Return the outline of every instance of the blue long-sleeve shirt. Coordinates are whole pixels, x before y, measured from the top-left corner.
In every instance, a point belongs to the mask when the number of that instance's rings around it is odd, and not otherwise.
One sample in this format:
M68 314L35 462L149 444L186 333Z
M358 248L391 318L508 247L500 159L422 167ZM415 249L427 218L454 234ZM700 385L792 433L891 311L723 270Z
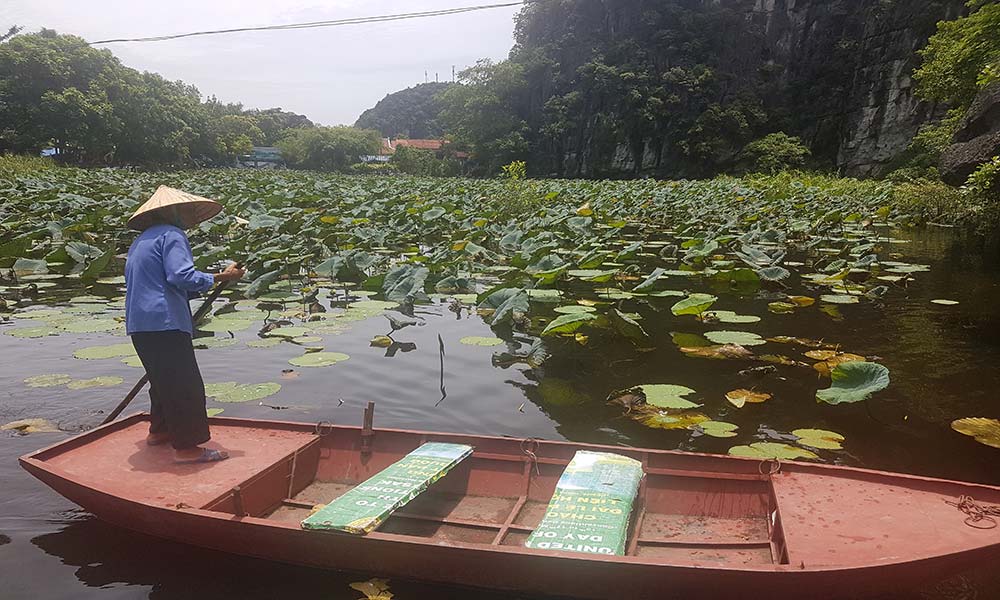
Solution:
M140 332L178 330L193 334L193 324L189 304L189 293L205 292L212 287L214 280L212 275L199 271L194 266L192 253L186 236L181 229L172 225L158 224L150 227L140 233L129 248L125 269L126 287L126 331L129 335Z

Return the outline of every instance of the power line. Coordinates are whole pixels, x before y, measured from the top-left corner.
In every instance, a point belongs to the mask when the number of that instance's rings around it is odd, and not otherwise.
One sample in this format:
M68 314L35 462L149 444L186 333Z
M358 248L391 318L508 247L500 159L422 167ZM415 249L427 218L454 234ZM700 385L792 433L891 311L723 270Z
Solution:
M120 38L95 41L88 44L92 45L125 42L145 42L162 41L192 37L243 32L304 29L384 22L450 15L499 8L517 6L524 4L525 0L496 4L472 6L421 12L384 15L302 23L279 25L201 31L170 35L138 38Z

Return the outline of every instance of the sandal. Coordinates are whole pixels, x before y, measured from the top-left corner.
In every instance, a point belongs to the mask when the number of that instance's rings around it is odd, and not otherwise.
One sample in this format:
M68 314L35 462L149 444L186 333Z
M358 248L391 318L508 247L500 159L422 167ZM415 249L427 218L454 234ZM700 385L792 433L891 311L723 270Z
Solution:
M230 458L227 452L209 448L203 448L200 456L190 459L175 459L175 464L191 464L217 462Z

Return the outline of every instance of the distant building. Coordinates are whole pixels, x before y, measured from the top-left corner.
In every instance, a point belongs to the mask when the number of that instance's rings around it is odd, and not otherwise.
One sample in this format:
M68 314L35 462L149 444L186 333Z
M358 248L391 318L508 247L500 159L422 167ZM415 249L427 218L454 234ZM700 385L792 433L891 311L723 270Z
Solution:
M398 147L410 147L434 152L438 158L450 157L462 160L468 158L468 153L449 150L450 141L442 139L397 139L383 138L380 150L377 155L364 155L360 157L362 163L387 163Z
M254 168L275 169L284 167L285 163L282 157L280 149L276 147L253 147L251 154L240 156L237 161L239 167Z

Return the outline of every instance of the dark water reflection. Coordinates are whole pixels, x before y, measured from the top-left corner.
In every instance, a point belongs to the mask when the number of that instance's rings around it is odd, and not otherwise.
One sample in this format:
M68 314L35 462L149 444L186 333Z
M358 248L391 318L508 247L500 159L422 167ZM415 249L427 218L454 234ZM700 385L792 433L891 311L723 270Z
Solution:
M543 370L492 365L493 348L460 345L459 338L471 335L495 335L477 316L457 315L442 306L421 309L427 325L409 327L394 334L399 346L372 349L367 342L388 329L382 317L356 323L344 334L322 336L326 350L350 353L350 361L325 369L301 369L298 377L283 380L280 373L301 350L288 344L262 351L245 348L253 332L237 332L238 346L198 352L206 381L281 382L282 391L261 404L213 404L232 416L359 424L366 401L377 401L376 426L557 439L726 453L727 448L798 428L828 428L846 436L844 452L821 452L826 461L1000 485L1000 452L951 431L950 421L963 416L999 417L1000 363L1000 255L995 244L958 237L944 229L912 234L910 243L893 247L903 261L932 265L904 290L893 290L884 304L844 305L840 322L812 308L788 316L767 313L767 297L722 295L716 308L765 317L756 325L712 327L749 330L764 335L793 335L834 341L853 353L878 357L891 370L892 385L867 403L831 407L814 402L815 389L826 386L810 372L783 369L761 380L736 375L752 363L693 359L682 355L671 341L670 331L703 332L711 327L668 316L672 298L653 303L625 302L624 309L639 312L657 350L638 354L625 342L593 336L587 347L570 342L553 344L553 356ZM225 555L157 540L114 528L85 515L16 467L16 456L62 439L66 434L6 435L0 443L0 598L186 598L205 597L358 599L347 583L372 576L338 574ZM95 425L140 373L116 360L82 361L70 357L76 348L126 341L121 336L68 334L37 340L0 336L0 421L44 416L70 430ZM610 391L642 383L675 383L694 388L710 417L740 425L737 439L700 438L688 431L653 430L630 420L602 400ZM923 591L921 597L978 598L1000 597L1000 575L981 571ZM122 387L79 390L24 387L23 378L44 373L68 373L76 377L119 375L127 381ZM393 580L396 598L511 598ZM737 410L721 399L730 388L755 386L773 394L773 400ZM538 383L550 377L564 381L572 391L571 403L544 395ZM766 351L796 355L799 350L770 343ZM931 298L957 299L960 305L947 307L931 304ZM134 408L147 407L144 394Z

